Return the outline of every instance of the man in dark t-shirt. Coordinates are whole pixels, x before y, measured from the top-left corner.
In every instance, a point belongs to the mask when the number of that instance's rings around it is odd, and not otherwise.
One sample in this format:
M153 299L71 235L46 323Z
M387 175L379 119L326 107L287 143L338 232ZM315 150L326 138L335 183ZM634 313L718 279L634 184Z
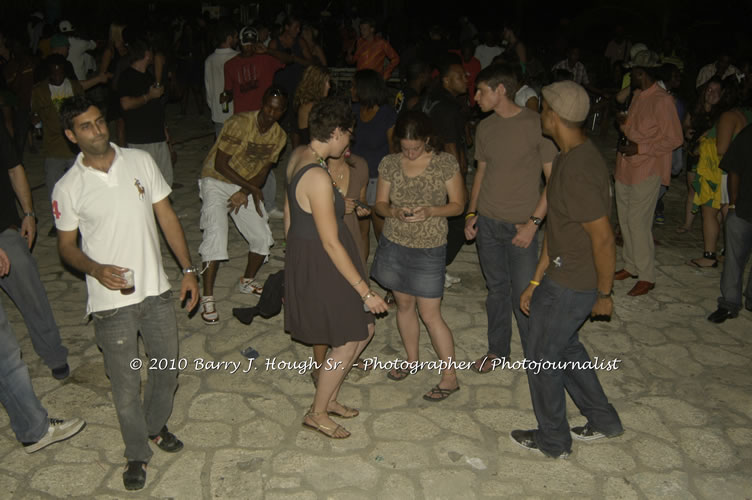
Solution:
M718 309L707 318L710 322L718 323L737 317L742 305L742 288L745 268L752 251L752 125L749 125L738 134L729 147L720 164L720 168L728 173L728 186L729 202L726 223L725 245L726 253L721 280L721 295L718 299ZM746 309L752 312L752 271L749 277L744 295L746 299Z
M13 267L8 274L0 278L0 286L17 306L26 324L33 347L39 356L52 371L53 376L58 379L65 379L71 373L67 361L67 350L63 345L36 263L30 252L36 233L36 216L33 209L31 192L24 168L17 156L15 146L4 127L0 127L0 246L6 253ZM23 211L23 218L19 218L16 206L17 198Z
M421 104L421 108L431 119L435 133L442 143L444 151L453 155L458 162L462 176L465 195L465 199L469 199L465 181L467 172L466 148L464 139L465 129L465 116L463 112L463 107L458 98L467 93L467 77L459 57L452 54L447 54L440 67L439 79L436 86L430 91ZM446 265L450 265L465 243L464 226L464 209L462 214L448 218L449 224L447 238ZM460 282L460 278L446 273L444 286L448 288L455 284Z
M520 309L529 316L528 336L524 346L532 402L538 425L536 430L512 430L511 439L521 446L555 458L566 458L571 452L572 437L586 441L623 434L620 418L603 391L587 351L579 341L578 332L588 315L595 319L610 318L613 309L612 290L615 261L614 237L609 220L611 208L611 190L609 174L604 159L581 129L589 111L589 96L583 87L571 81L554 83L542 90L544 100L541 118L543 132L552 137L561 151L554 160L547 190L548 218L543 249L533 278L520 299ZM566 415L565 387L588 422L583 426L570 429ZM600 368L614 369L615 360Z
M154 60L151 48L143 41L137 40L129 43L129 53L132 63L121 75L118 82L118 90L125 123L126 140L129 147L143 150L151 155L168 185L172 187L173 177L173 169L170 144L165 119L165 108L161 98L164 93L164 87L155 83L155 77L147 70Z

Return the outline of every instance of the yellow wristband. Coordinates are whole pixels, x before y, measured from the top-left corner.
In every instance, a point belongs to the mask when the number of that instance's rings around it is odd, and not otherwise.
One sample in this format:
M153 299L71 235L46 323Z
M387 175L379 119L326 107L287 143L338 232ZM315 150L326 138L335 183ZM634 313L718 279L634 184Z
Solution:
M466 220L477 215L476 212L470 212L466 214L465 218Z
M540 284L540 282L532 280L530 280L530 284L534 285L535 286L539 286Z

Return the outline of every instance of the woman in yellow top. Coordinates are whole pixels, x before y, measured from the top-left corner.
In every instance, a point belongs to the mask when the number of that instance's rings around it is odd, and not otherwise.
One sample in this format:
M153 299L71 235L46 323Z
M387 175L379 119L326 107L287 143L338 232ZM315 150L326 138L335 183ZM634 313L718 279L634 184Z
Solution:
M697 267L717 267L718 263L716 251L718 237L720 233L719 211L725 220L728 207L728 196L726 186L726 176L719 167L720 161L735 137L744 127L752 121L752 109L738 107L739 95L736 78L732 76L726 78L723 82L722 102L727 110L721 114L717 124L702 136L699 143L699 159L696 176L693 184L695 195L693 206L694 210L700 209L703 217L703 230L704 252L702 257L690 260L688 264Z

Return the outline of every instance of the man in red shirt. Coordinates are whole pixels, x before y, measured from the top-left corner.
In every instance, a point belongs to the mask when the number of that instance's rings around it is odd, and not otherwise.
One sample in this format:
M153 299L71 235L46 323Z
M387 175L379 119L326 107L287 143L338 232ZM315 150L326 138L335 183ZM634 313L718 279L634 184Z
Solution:
M388 80L394 70L398 65L400 60L399 55L387 41L380 37L375 37L375 21L371 19L362 19L360 26L361 37L356 43L356 50L352 53L348 54L347 61L351 64L356 64L356 70L368 69L372 69L381 74L384 80ZM389 59L389 63L385 66L385 59Z
M240 32L241 53L226 62L224 66L224 91L231 93L234 104L234 114L258 110L262 107L263 92L272 85L274 74L285 66L283 62L271 55L267 54L263 46L257 43L257 34L253 28L245 27Z

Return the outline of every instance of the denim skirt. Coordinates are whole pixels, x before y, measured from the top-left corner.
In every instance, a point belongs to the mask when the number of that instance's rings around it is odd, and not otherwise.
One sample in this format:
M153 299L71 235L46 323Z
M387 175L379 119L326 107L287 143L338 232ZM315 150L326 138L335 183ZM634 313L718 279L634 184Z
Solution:
M432 248L410 248L392 242L382 235L380 238L371 269L371 275L383 288L423 298L439 298L443 297L446 262L446 245Z

